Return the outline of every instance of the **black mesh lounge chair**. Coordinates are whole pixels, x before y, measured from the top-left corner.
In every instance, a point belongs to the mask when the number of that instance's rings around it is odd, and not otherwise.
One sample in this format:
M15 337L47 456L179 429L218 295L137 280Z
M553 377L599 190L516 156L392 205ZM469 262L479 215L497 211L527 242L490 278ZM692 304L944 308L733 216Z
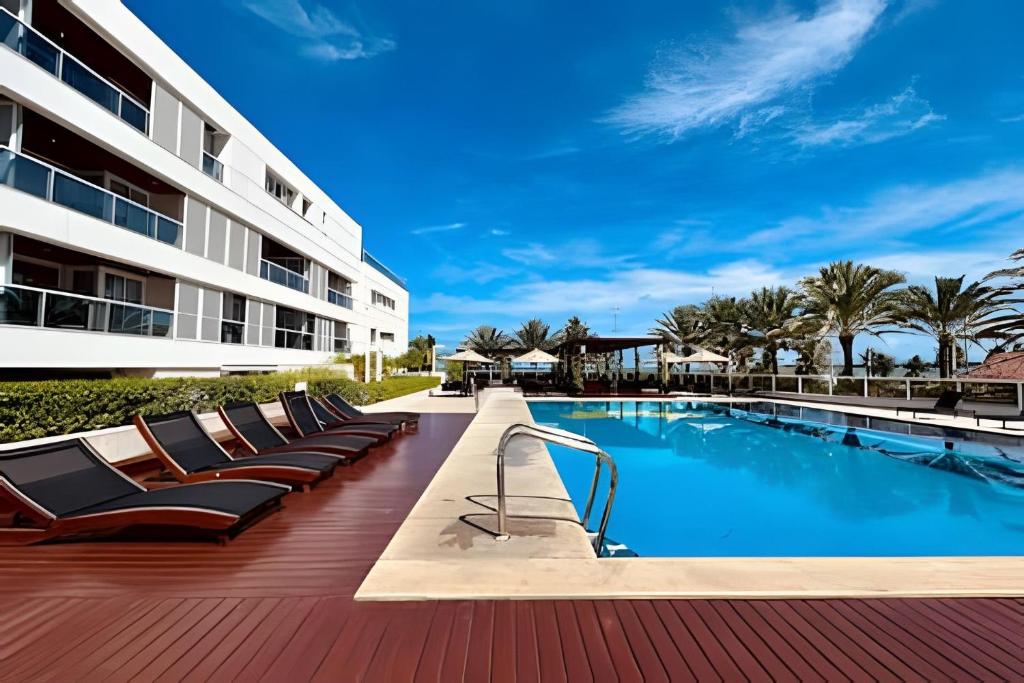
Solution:
M342 462L341 458L321 453L286 453L238 459L233 459L205 429L192 411L181 411L159 416L134 416L133 421L152 451L178 481L187 483L220 479L249 479L274 481L303 488L312 486L332 474L335 468Z
M14 526L0 529L0 542L33 543L59 537L106 535L130 529L185 531L230 538L264 515L277 509L289 488L278 484L252 481L208 482L148 490L120 472L99 455L82 438L0 452L0 486L18 507Z
M406 424L413 425L418 424L420 417L419 413L402 411L374 413L364 413L353 406L337 393L333 393L323 397L338 414L350 419L368 420L396 424Z
M1015 415L1009 414L987 414L975 413L976 425L981 426L981 420L998 422L1001 423L1001 428L1005 429L1020 430L1024 430L1024 409L1019 414ZM1007 426L1011 423L1014 423L1014 426Z
M365 455L369 448L378 443L378 439L359 436L308 437L290 441L267 419L255 402L232 404L218 407L219 415L242 449L253 455L264 455L291 452L313 452L341 456L348 460L355 460Z
M390 439L393 435L401 431L401 425L358 419L351 419L340 415L322 400L307 394L312 411L325 430L329 432L359 434L367 436L373 436L382 440Z
M897 415L904 413L910 413L913 418L920 414L930 414L954 417L961 416L972 418L974 417L974 411L970 410L964 410L957 408L964 396L963 392L952 390L944 390L936 400L933 406L925 408L916 408L912 409L904 408L897 408Z
M321 421L314 410L312 401L306 392L281 392L280 399L291 427L303 439L312 437L327 438L351 437L352 432L344 427L327 429ZM388 428L382 431L383 438L388 438L392 425L379 425ZM368 425L359 425L360 429Z

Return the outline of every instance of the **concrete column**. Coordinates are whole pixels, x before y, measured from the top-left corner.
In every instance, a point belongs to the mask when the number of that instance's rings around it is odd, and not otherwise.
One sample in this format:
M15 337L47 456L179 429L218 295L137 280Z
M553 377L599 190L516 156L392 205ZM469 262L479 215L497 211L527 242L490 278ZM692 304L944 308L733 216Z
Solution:
M379 347L376 352L376 360L375 377L375 381L381 381L383 377L383 355L382 351Z
M370 378L370 366L371 360L370 349L369 345L366 345L364 353L364 382L369 384Z
M13 235L10 233L0 232L0 285L9 284L13 282Z

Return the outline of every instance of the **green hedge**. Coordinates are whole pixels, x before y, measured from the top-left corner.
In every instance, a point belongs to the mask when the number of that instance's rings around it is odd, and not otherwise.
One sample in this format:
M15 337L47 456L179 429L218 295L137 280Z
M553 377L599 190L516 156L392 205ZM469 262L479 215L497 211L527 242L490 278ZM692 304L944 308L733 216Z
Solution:
M232 376L215 378L178 378L160 379L122 378L107 380L66 380L27 382L0 382L0 443L79 432L127 424L136 413L155 414L192 409L202 412L213 411L217 405L238 401L273 402L281 391L291 390L298 381L306 381L310 392L318 395L337 392L354 404L364 405L435 387L440 380L433 377L396 377L365 385L334 373L292 372L263 375Z

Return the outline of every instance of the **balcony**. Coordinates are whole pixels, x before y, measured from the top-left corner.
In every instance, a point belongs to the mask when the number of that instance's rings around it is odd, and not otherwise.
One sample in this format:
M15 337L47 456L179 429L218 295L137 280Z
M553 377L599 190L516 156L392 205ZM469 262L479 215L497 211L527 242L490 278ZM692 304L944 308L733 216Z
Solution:
M202 168L203 172L215 179L219 182L223 182L223 164L208 152L204 151L203 153Z
M23 23L5 9L0 8L0 42L21 55L123 120L131 126L144 134L149 132L149 111L147 107L69 54L43 35Z
M352 310L353 308L353 298L349 295L329 288L327 291L327 298L329 302L347 309Z
M70 293L15 285L1 285L0 290L0 325L13 325L163 338L172 338L174 311Z
M405 290L407 290L407 282L396 274L386 266L375 258L368 252L364 249L362 252L363 261L370 265L379 272L384 275Z
M76 211L90 215L101 220L176 247L181 248L182 224L173 219L35 159L14 152L4 147L0 147L0 184L16 189Z
M302 275L265 259L261 259L260 264L260 277L264 279L290 288L308 294L309 292L309 280Z

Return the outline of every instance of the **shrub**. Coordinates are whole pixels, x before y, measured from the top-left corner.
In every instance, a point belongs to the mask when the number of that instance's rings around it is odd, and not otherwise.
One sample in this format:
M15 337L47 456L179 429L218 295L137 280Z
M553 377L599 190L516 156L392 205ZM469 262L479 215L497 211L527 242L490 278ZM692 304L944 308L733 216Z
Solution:
M439 380L431 377L391 378L378 383L362 384L336 373L311 371L211 378L171 378L165 379L121 378L106 380L61 380L30 382L0 382L0 443L73 433L128 424L134 414L158 414L182 410L213 411L217 405L238 401L273 402L281 391L293 389L296 382L306 381L310 392L315 394L338 393L354 404L362 405L415 392L435 386Z

